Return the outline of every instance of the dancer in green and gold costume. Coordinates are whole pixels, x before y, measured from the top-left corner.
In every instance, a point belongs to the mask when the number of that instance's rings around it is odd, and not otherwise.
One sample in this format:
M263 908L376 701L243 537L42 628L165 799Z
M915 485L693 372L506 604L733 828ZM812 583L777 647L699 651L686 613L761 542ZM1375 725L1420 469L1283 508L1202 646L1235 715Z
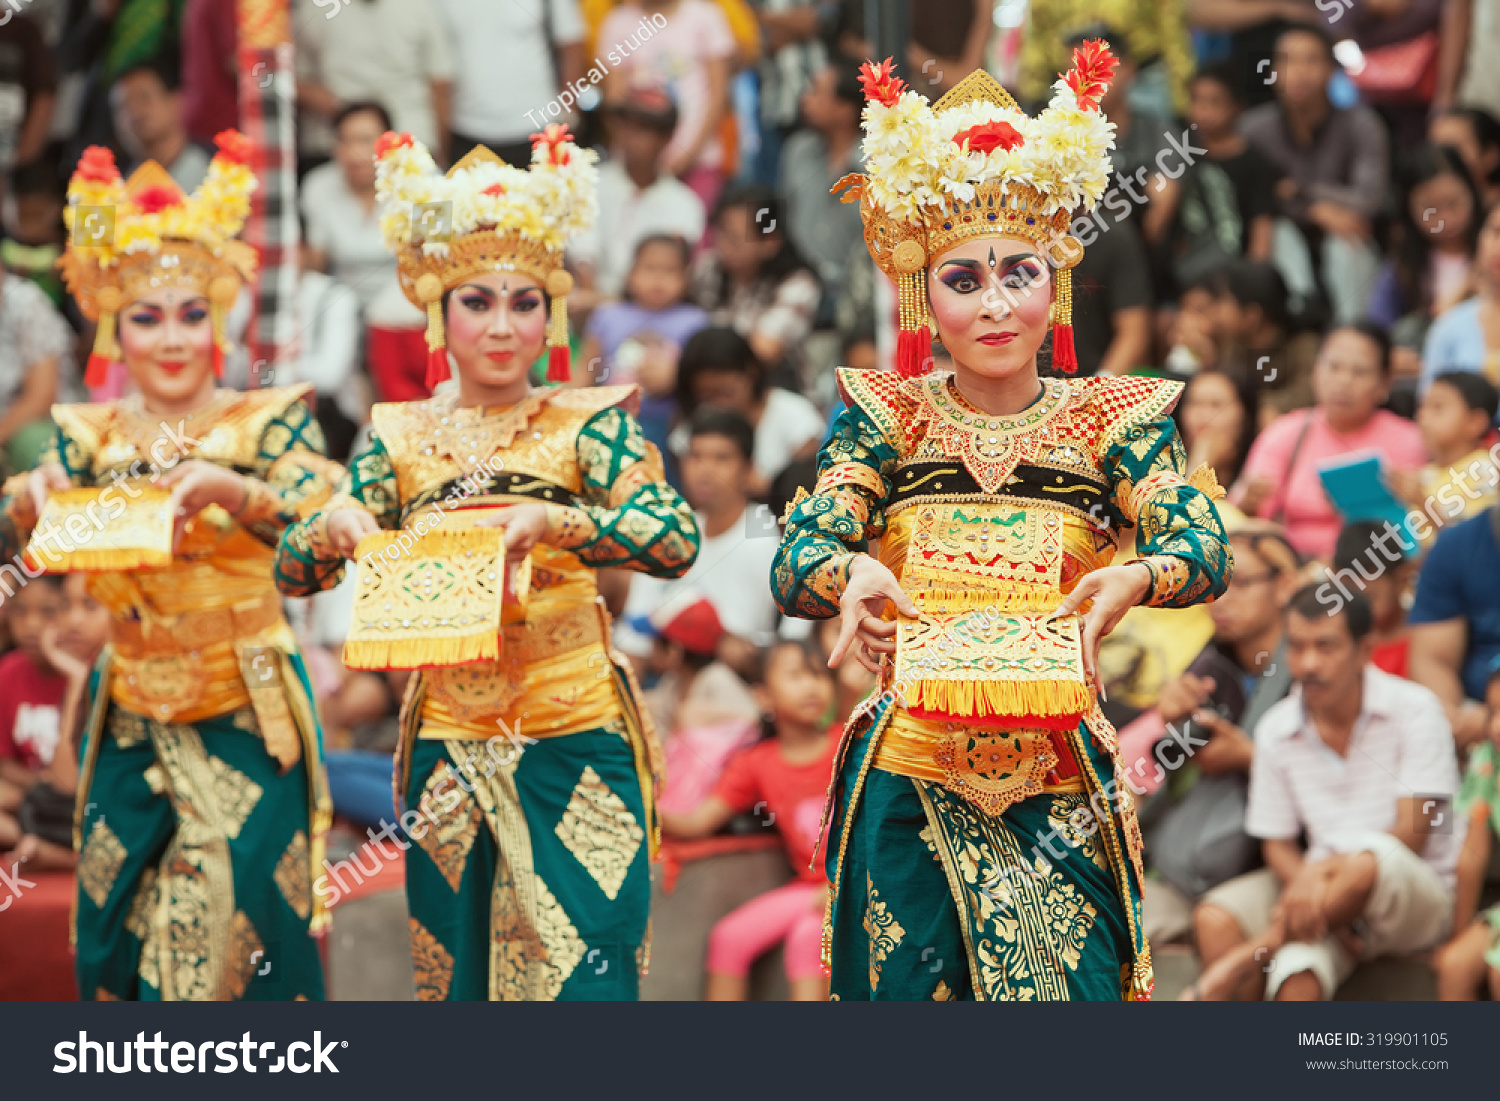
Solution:
M527 370L550 339L550 378L566 377L564 242L591 217L593 160L557 126L538 140L529 172L506 166L481 146L440 177L426 152L407 136L386 135L378 147L378 186L390 209L384 224L410 298L429 311L430 382L442 382L452 353L458 385L422 402L376 406L373 441L351 464L349 480L327 510L287 530L277 555L278 582L285 593L309 593L337 582L361 539L384 530L453 540L453 560L426 557L417 571L383 556L360 561L360 585L410 575L410 585L372 613L393 630L430 615L432 639L409 639L391 663L423 668L408 690L395 777L413 847L406 854L411 943L419 999L634 999L649 953L649 861L658 840L654 801L660 755L626 665L609 647L609 618L598 596L594 570L618 566L670 577L687 571L700 542L691 512L664 480L661 462L632 414L639 399L635 387L531 388ZM442 604L454 577L466 576L462 536L480 526L502 526L510 571L530 574L521 617L502 626L500 660L462 663L442 633L467 614L464 603ZM445 250L425 250L413 243L412 205L447 202L455 218ZM473 580L487 593L501 582L494 572Z
M866 65L865 156L871 174L840 181L861 204L871 255L897 283L902 314L895 373L840 370L846 405L820 455L816 489L791 504L771 583L786 614L844 620L833 660L851 657L881 674L881 690L850 718L836 762L830 801L828 946L835 998L1031 1000L1149 998L1151 957L1141 929L1141 837L1112 729L1095 702L1097 643L1132 605L1181 606L1214 598L1232 571L1210 473L1183 478L1183 449L1169 417L1181 385L1147 378L1040 378L1036 358L1051 319L1055 366L1073 373L1069 270L1083 247L1068 234L1070 209L1093 206L1109 177L1110 130L1096 109L1114 63L1099 42L1080 50L1050 109L1032 120L985 73L973 73L931 108L880 66ZM1137 525L1140 560L1112 566L1121 529ZM929 323L953 359L953 372L931 372Z
M303 401L307 386L242 393L218 388L226 310L254 269L254 252L232 238L244 221L254 180L243 160L243 138L228 131L199 192L186 196L153 161L124 182L104 148L87 150L70 184L70 219L93 207L110 210L114 227L96 245L70 248L62 263L70 290L99 329L88 375L95 386L112 360L122 357L139 393L111 402L54 407L57 437L38 470L11 480L0 503L0 560L23 552L27 571L90 569L90 592L113 613L112 640L95 670L90 711L82 743L75 833L80 849L75 917L76 966L81 996L102 1000L321 999L324 989L318 947L310 933L327 924L310 887L331 815L309 683L272 579L273 547L288 524L327 499L343 472L324 458L321 430Z

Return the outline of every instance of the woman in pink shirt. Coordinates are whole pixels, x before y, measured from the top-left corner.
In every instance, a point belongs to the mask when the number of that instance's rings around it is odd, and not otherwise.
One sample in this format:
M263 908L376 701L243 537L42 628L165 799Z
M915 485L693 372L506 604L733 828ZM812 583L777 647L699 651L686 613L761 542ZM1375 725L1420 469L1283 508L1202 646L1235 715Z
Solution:
M1294 548L1304 556L1329 563L1342 521L1324 492L1318 469L1332 460L1362 452L1375 452L1381 457L1383 470L1419 469L1426 461L1425 446L1415 423L1381 408L1389 391L1389 341L1381 331L1366 322L1335 328L1323 341L1313 373L1314 407L1284 414L1263 431L1252 448L1231 500L1246 512L1282 523Z

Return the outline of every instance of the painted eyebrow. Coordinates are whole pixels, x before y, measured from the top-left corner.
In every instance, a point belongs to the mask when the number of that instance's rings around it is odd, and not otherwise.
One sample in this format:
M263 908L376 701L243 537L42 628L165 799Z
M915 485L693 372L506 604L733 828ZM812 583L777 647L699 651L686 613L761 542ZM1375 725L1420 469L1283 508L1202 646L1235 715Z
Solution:
M1010 255L1004 258L1000 263L999 268L1007 269L1022 261L1036 258L1037 254L1033 252L1024 252Z
M981 268L980 262L976 260L965 258L956 258L944 262L941 268L946 268L951 266L955 266L978 272Z

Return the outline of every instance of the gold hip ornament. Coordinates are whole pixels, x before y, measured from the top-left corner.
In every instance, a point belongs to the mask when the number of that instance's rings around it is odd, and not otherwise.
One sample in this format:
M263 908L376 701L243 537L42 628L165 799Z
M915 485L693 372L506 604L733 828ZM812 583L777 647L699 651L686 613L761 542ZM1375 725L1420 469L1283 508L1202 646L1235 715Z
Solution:
M1015 803L1042 792L1046 776L1059 762L1050 737L1046 731L1033 729L999 730L945 723L942 738L934 749L933 760L943 770L945 787L958 794L987 815L997 818Z

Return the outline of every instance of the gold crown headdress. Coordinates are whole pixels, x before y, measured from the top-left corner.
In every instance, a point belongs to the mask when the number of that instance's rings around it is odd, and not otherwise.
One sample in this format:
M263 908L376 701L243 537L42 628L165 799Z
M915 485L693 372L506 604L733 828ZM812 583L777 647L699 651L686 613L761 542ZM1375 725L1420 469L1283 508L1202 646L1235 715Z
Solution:
M107 367L121 355L115 335L116 314L124 305L157 287L171 286L189 289L208 296L213 330L213 367L222 376L224 354L230 349L225 319L243 284L255 277L255 249L235 238L247 219L256 178L248 165L250 144L243 135L230 129L215 136L218 149L198 190L187 196L161 165L149 160L124 181L108 148L93 145L85 150L69 182L64 216L69 232L68 249L57 263L84 316L98 324L84 379L91 388L105 384Z
M891 73L891 59L877 65L867 61L860 72L867 99L863 114L866 173L845 176L832 189L847 202L859 201L867 246L877 265L897 283L899 298L898 370L907 377L925 373L931 366L931 323L925 289L925 271L930 260L967 238L1014 235L1037 243L1056 272L1057 290L1053 311L1053 365L1070 373L1077 369L1071 321L1071 269L1082 256L1082 244L1067 233L1074 208L1092 208L1108 187L1113 128L1098 108L1118 62L1104 42L1095 40L1074 49L1072 70L1056 82L1050 105L1034 118L1025 114L1007 92L983 70L973 72L932 105Z
M427 313L428 387L433 388L449 375L441 300L445 293L480 272L516 272L537 280L552 300L547 332L549 381L567 381L570 376L566 298L574 282L563 266L563 252L570 238L591 226L597 210L595 154L574 144L566 127L555 123L533 137L532 164L528 171L508 165L485 146L477 146L442 175L426 149L407 134L386 133L377 144L377 196L386 209L380 223L386 246L397 255L400 282L407 298Z

